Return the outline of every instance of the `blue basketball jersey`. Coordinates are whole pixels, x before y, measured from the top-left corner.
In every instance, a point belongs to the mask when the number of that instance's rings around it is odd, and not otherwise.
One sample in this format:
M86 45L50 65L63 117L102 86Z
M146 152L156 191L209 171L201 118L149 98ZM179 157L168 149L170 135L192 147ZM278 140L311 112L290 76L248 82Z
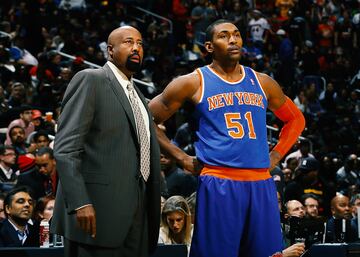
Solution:
M266 96L253 70L249 67L241 66L242 71L244 75L241 80L234 82L229 82L223 79L208 66L205 66L198 69L201 76L202 88L202 94L199 102L196 106L195 115L198 119L197 139L195 143L196 155L202 162L209 165L218 166L240 168L268 168L270 164L269 155L269 150L267 142L266 116L267 102Z

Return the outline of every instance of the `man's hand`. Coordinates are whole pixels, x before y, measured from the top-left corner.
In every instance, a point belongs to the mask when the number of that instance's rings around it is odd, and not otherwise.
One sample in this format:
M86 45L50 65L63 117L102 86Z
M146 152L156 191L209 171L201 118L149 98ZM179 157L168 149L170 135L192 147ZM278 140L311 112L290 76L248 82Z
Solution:
M76 213L77 220L80 227L83 230L87 233L91 235L91 237L95 238L96 234L96 216L95 211L92 205L87 205L89 206L86 206L77 210Z
M296 243L283 250L283 257L297 257L301 256L304 252L305 251L305 247L304 243Z
M187 155L185 158L183 158L180 164L186 172L187 171L188 171L195 175L199 174L203 166L201 163L199 163L196 157Z
M269 169L270 171L275 168L275 167L281 159L282 158L280 154L276 151L271 151L270 154L270 167Z

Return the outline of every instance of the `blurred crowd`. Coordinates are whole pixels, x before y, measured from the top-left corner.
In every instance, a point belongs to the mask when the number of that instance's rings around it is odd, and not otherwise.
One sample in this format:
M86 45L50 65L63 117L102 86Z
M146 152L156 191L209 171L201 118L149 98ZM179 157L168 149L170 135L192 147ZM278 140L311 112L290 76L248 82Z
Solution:
M356 0L287 0L255 1L237 0L175 0L141 1L88 0L77 6L72 6L71 1L49 0L15 0L2 3L0 7L0 158L0 189L4 194L17 185L26 185L33 189L33 203L41 203L45 197L54 196L57 183L56 164L52 151L52 141L56 132L56 123L60 110L62 97L70 80L76 72L85 68L105 65L107 56L106 49L107 35L116 27L127 24L137 27L143 33L145 53L142 70L134 77L145 82L138 85L148 99L160 93L173 78L208 63L209 59L203 46L206 27L217 19L228 19L238 26L243 39L242 64L273 77L304 114L306 119L306 128L300 140L272 173L278 189L285 224L296 221L287 217L322 217L331 228L331 219L347 219L351 228L356 228L356 207L360 207L360 144L359 140L360 100L360 2ZM181 229L174 227L177 219L162 217L161 243L189 243L196 187L196 178L180 168L163 154L161 159L163 180L162 191L164 203L167 207L163 215L178 211L183 221ZM187 105L161 127L172 141L189 154L194 154L193 142L196 138L192 132L193 124L191 115L192 107ZM282 124L269 112L267 124L275 128L281 128ZM326 242L340 241L331 231L325 233ZM269 136L269 148L275 144L278 132L274 130ZM347 233L341 240L355 241L356 236ZM294 243L294 238L290 234L288 246ZM180 237L174 235L184 229ZM165 18L154 17L151 12ZM175 204L182 205L176 210ZM146 10L142 12L136 5ZM172 196L185 197L180 199Z

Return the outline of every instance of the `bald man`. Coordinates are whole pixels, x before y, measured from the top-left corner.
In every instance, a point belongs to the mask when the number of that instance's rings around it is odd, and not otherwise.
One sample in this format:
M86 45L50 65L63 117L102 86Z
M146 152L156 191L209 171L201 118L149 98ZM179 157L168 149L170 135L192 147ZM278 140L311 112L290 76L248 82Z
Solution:
M295 216L296 217L303 218L305 215L305 209L302 203L296 200L291 200L287 202L285 206L286 206L286 212L285 217Z
M144 97L132 82L132 75L141 68L143 57L143 43L141 34L137 29L126 25L111 32L108 38L108 62L100 69L88 69L78 72L70 82L64 96L54 150L60 182L57 195L53 219L50 232L65 236L65 256L106 256L143 257L156 248L160 218L160 153L150 115Z
M358 239L357 232L357 226L351 222L352 215L350 208L349 199L346 195L337 194L331 201L331 207L332 217L327 221L326 228L326 242L332 243L347 242L353 242Z

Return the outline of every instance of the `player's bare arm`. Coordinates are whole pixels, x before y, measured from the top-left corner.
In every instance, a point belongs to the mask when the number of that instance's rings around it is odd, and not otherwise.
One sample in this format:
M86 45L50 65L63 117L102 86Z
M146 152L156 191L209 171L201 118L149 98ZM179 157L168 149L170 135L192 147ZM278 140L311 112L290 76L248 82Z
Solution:
M190 101L195 103L200 90L200 76L195 72L175 78L164 90L163 92L150 101L149 106L150 109L154 118L154 122L157 124L164 122L169 118L182 106L185 101ZM163 151L185 169L195 173L197 172L197 162L195 158L188 155L179 148L171 143L163 131L156 126L157 130L157 135L160 146Z
M297 140L303 130L305 126L305 120L303 115L293 102L287 97L285 95L277 82L267 75L261 73L257 73L260 82L264 90L267 97L268 103L268 107L278 118L284 122L284 125L281 131L277 145L274 147L270 153L270 169L273 169L275 166L284 156L290 149Z

